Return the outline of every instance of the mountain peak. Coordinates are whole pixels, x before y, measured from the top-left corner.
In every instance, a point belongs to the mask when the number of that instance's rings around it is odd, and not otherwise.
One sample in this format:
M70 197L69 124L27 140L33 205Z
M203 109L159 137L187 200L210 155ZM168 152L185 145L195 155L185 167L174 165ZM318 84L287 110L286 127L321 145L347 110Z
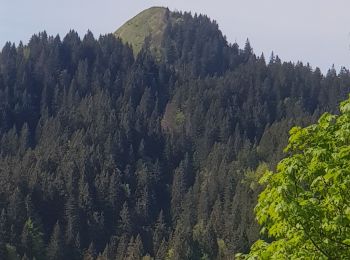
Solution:
M121 26L115 33L116 36L122 39L123 42L129 43L132 47L136 56L141 49L145 41L145 39L149 37L150 39L151 46L156 49L160 47L164 31L166 27L168 19L169 19L167 13L169 12L168 8L162 7L152 7L141 12Z

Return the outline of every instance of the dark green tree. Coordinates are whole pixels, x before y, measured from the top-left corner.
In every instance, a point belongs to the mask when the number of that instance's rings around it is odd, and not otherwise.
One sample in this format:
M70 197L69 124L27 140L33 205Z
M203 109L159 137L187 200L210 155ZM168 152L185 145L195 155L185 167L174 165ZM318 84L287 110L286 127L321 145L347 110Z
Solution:
M47 249L47 258L51 260L59 260L64 258L64 243L62 237L62 232L59 223L57 222L54 227Z

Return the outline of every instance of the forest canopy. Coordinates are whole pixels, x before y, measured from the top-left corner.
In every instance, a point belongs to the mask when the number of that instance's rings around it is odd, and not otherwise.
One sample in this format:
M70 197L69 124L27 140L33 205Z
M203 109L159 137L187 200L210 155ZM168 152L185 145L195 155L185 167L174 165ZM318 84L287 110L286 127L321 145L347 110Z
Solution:
M144 257L160 259L227 259L239 252L248 253L251 245L260 238L259 229L253 211L261 187L257 185L257 177L268 168L273 170L284 155L282 151L288 140L288 130L295 125L311 125L326 111L337 113L339 100L344 100L350 91L350 72L344 68L337 73L333 67L324 76L318 68L313 69L308 64L284 62L274 54L267 60L264 55L255 55L249 41L241 48L236 44L228 43L217 24L206 16L187 13L173 12L157 42L160 52L156 58L150 44L144 44L136 54L130 45L112 34L103 35L97 38L90 32L81 38L74 30L63 36L50 36L43 32L32 36L28 44L6 44L0 53L0 259L104 259L140 259ZM334 164L345 162L346 150L335 154L345 157L336 161L323 146L311 171L321 175L322 160L333 160ZM298 148L306 130L298 129L294 135L296 139L289 152L298 156ZM302 193L304 202L311 207L327 190L326 186L313 200ZM337 231L331 225L320 230L333 239ZM322 132L317 125L314 140L321 138L326 143L328 136L315 137ZM347 126L332 123L339 118L335 116L326 127ZM309 161L313 154L310 143ZM333 221L346 221L344 216ZM301 182L300 193L306 187ZM313 136L310 128L306 134ZM332 207L334 201L324 207ZM337 178L345 177L340 172Z

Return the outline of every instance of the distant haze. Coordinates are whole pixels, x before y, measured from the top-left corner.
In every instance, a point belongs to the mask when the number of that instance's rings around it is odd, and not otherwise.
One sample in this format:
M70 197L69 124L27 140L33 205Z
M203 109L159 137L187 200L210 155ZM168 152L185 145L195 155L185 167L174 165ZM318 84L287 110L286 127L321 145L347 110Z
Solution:
M284 61L295 61L309 62L314 69L317 65L325 73L334 63L336 70L343 66L349 68L350 62L350 0L344 0L248 0L244 1L226 0L152 0L148 1L134 0L129 1L103 0L96 1L92 0L33 0L29 1L11 0L0 0L0 43L1 47L8 41L17 43L21 40L26 44L32 34L45 30L50 35L60 34L61 38L71 29L75 29L82 37L89 28L97 37L101 34L113 32L126 21L144 9L153 6L163 6L168 7L172 10L188 11L206 14L217 22L230 43L237 42L242 48L245 41L248 37L255 52L259 56L263 51L267 60L272 50Z

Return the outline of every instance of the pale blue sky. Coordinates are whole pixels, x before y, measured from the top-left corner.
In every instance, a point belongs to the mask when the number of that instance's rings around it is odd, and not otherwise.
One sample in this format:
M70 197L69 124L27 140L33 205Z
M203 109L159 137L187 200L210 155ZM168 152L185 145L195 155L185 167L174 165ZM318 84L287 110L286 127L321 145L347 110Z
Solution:
M144 9L153 6L166 6L173 10L191 11L206 14L217 21L222 31L230 42L236 42L242 47L246 38L249 38L256 54L264 53L267 59L272 50L284 60L309 62L313 67L318 66L325 72L334 62L336 69L341 66L350 67L350 0L247 0L243 1L227 0L153 0L146 1L138 0L9 0L0 0L0 43L2 47L7 40L18 43L21 39L25 44L32 34L45 30L51 35L59 34L63 36L71 29L78 31L82 36L89 28L96 36L114 31L127 20Z

